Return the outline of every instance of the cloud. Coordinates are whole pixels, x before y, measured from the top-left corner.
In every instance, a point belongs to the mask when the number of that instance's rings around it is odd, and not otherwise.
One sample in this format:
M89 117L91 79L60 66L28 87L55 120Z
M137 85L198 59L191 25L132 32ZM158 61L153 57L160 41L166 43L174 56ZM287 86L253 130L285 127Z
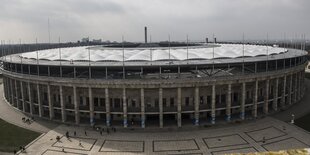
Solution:
M306 8L310 5L310 0L262 0L258 1L248 0L143 0L51 0L0 0L0 25L1 23L0 36L1 40L16 40L20 39L31 42L37 37L41 41L46 42L48 37L47 28L47 19L49 18L52 37L52 41L56 42L60 36L62 41L76 41L83 37L88 36L91 38L101 38L105 40L120 40L123 34L126 40L137 41L143 41L143 27L148 25L152 40L167 40L169 33L173 40L184 40L187 33L191 40L202 40L206 36L210 36L214 34L220 39L240 39L244 32L248 38L257 39L265 38L268 32L272 38L279 38L285 32L290 35L305 33L310 36L310 23L308 15L310 14L310 9Z

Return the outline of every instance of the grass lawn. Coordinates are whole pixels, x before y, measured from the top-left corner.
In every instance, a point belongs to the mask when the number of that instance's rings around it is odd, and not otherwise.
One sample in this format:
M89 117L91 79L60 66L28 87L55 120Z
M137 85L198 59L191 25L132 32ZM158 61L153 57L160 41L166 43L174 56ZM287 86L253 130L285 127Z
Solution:
M5 120L0 119L0 151L5 152L12 152L15 150L19 150L20 145L21 146L24 146L31 142L32 141L40 135L40 133L39 133L22 128L9 123L4 121Z

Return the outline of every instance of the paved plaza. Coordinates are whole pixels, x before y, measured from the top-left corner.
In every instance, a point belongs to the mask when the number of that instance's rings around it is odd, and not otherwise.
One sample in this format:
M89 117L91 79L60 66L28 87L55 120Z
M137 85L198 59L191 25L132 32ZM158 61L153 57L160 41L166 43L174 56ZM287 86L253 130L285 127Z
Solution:
M197 128L190 131L182 131L175 129L168 131L161 131L155 132L147 130L133 131L128 129L109 133L103 131L102 136L97 130L84 130L84 128L61 125L36 139L33 143L29 144L26 149L26 153L19 154L38 154L42 155L55 154L213 154L213 155L229 153L241 153L258 152L273 151L296 148L310 148L310 134L294 125L286 123L270 117L267 117L262 119L248 123L235 124L234 126L221 127ZM70 138L68 139L64 136L66 131L69 131ZM60 140L56 142L56 136L60 136ZM72 134L76 131L76 137ZM61 152L63 148L65 152ZM85 131L88 133L85 136Z

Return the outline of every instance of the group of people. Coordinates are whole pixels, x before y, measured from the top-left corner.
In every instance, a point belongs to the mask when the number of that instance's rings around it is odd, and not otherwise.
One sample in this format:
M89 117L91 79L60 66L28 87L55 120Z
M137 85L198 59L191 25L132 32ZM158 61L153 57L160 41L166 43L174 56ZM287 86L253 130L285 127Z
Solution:
M24 146L20 146L19 149L21 152L26 152L26 150ZM12 151L14 152L14 155L18 153L17 152L16 150Z
M34 118L32 117L30 118L22 117L22 121L25 123L30 124L34 121Z

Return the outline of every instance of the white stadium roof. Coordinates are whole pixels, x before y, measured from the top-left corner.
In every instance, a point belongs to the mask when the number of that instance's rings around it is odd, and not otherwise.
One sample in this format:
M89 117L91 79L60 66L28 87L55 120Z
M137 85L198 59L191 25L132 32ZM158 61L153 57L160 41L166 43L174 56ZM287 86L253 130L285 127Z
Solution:
M169 48L165 47L139 48L109 48L101 46L83 47L64 48L58 49L50 49L31 52L19 54L22 58L34 59L47 60L55 60L78 61L88 61L90 55L90 60L95 62L106 61L123 61L123 59L126 61L152 61L169 60L169 58L172 60L185 60L189 59L194 60L204 59L206 60L214 58L214 59L225 58L236 58L244 56L247 57L253 57L257 56L278 54L282 52L286 52L287 49L277 47L267 46L251 45L231 44L216 44L214 48L210 45L206 46L195 46L183 47L173 47ZM124 51L124 57L122 56ZM213 49L214 51L214 57L213 54Z

